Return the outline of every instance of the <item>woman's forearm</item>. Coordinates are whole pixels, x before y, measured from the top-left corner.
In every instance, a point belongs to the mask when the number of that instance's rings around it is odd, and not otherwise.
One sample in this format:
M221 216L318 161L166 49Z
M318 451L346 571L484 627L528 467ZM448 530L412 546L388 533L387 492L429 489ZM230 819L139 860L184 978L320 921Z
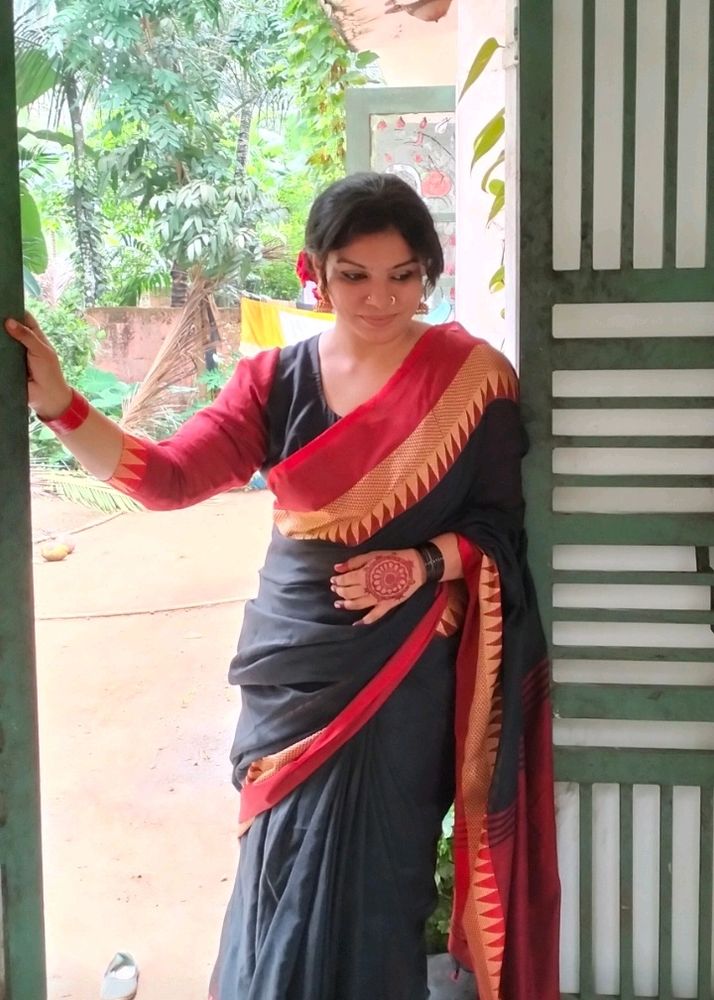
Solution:
M86 419L77 429L59 434L61 442L77 459L88 472L100 480L109 480L118 466L123 444L123 431L118 425L91 406Z

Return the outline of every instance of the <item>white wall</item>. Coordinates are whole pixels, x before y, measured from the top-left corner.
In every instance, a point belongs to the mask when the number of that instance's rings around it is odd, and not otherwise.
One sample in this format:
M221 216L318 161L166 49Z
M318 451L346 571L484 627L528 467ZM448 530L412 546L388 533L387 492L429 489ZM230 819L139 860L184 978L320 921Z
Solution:
M515 340L507 331L510 326L499 315L506 304L504 293L491 294L488 287L489 279L501 262L505 222L503 214L487 228L486 224L493 197L483 193L480 187L482 177L492 158L488 156L478 162L472 173L473 142L480 129L505 103L505 78L503 52L499 51L493 57L488 67L457 106L457 235L456 290L457 318L475 335L488 340L515 361ZM457 65L457 96L462 87L474 58L482 43L491 36L504 43L506 35L506 0L458 0Z
M365 5L367 11L375 6L375 16L371 19L365 19L365 24L358 38L352 39L361 51L370 50L378 52L385 85L395 87L437 86L454 84L457 42L457 4L454 0L447 15L436 23L423 21L405 14L383 14L383 0L376 4L371 2Z

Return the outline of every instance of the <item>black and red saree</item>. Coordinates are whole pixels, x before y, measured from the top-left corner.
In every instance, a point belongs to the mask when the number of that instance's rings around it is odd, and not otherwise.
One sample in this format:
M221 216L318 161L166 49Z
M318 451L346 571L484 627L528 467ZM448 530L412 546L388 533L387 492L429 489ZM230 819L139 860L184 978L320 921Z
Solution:
M241 788L241 857L212 985L213 1000L424 1000L428 995L422 930L435 901L434 854L443 814L454 798L456 889L449 951L475 972L480 1000L558 1000L558 880L556 872L548 664L526 559L520 477L523 442L514 372L499 352L452 324L428 329L381 391L341 420L328 410L321 389L317 339L243 362L216 403L159 446L128 437L114 482L154 507L180 506L244 481L261 465L275 496L275 527L257 598L249 603L230 679L241 686L242 707L232 754L236 784ZM355 630L356 615L334 608L329 582L334 564L362 551L409 548L445 532L457 532L464 570L464 583L425 586L375 625Z

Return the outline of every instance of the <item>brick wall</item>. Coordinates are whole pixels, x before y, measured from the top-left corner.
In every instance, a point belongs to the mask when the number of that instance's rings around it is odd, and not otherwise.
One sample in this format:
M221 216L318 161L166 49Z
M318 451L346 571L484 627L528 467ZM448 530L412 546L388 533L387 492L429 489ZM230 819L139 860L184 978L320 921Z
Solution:
M94 308L87 311L86 316L87 320L105 332L94 362L98 368L114 373L117 377L126 382L137 382L143 379L164 339L178 321L181 314L181 309L166 307L115 307L111 308ZM238 347L240 339L240 308L218 309L219 325L222 341L218 352L227 357Z

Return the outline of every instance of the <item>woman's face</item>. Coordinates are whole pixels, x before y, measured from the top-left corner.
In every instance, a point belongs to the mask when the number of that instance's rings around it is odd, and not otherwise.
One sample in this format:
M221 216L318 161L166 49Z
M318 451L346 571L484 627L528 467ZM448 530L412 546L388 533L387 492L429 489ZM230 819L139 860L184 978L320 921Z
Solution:
M382 232L358 237L349 244L328 254L325 264L326 285L339 324L343 324L350 332L366 340L377 343L387 342L405 333L411 323L423 295L422 264L398 231L389 229Z

